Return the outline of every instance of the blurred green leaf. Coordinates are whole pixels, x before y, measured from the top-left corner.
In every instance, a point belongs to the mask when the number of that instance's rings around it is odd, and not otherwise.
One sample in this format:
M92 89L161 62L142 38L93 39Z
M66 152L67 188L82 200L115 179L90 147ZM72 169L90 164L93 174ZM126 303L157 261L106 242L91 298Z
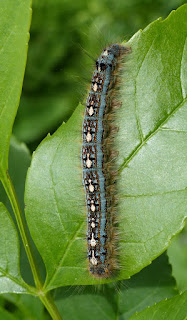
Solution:
M117 115L119 130L116 140L119 152L119 167L120 171L119 186L119 227L121 232L120 253L121 270L117 279L124 279L136 273L158 256L169 246L170 239L182 229L186 213L185 196L186 178L184 174L187 161L185 152L186 144L185 109L187 105L185 100L186 84L184 77L186 59L184 46L185 40L185 34L179 32L186 27L186 5L171 13L165 21L157 20L143 31L138 32L129 42L133 51L129 67L132 72L125 71L126 86L123 93L123 106ZM89 284L98 283L87 271L86 252L86 212L81 173L81 129L84 106L79 106L69 121L60 127L52 137L48 136L34 153L31 166L27 177L25 201L26 205L26 218L34 241L44 261L47 271L46 290L63 285ZM131 83L128 87L128 78ZM106 282L112 280L102 280Z
M13 315L6 310L0 307L0 319L7 320L19 320L19 318L18 317Z
M125 39L129 39L138 29L143 28L152 21L161 16L166 17L172 9L175 9L186 1L184 0L169 0L171 1L159 0L155 1L149 0L111 0L107 1L93 0L70 1L62 0L33 0L33 15L31 29L31 37L29 45L28 59L21 100L14 128L14 133L20 140L30 144L33 151L35 147L48 132L53 132L61 123L69 118L76 106L78 101L82 101L83 94L85 94L87 84L91 75L91 69L94 62L83 53L81 48L85 49L92 56L96 58L100 50L107 44L123 40L125 34Z
M9 169L9 173L14 185L22 210L24 211L24 196L25 182L27 171L31 161L31 156L29 151L25 144L20 142L13 136L12 136L10 141L9 158L8 165ZM3 202L7 209L12 213L12 209L8 198L6 194L2 185L0 183L0 201Z
M62 315L64 320L78 319L87 319L88 315L90 320L95 319L99 320L108 319L114 319L127 320L133 314L144 309L148 306L151 306L165 298L170 298L178 292L174 289L175 285L175 281L171 276L171 268L168 264L167 256L163 254L150 265L129 280L116 282L111 284L103 285L98 287L94 286L87 286L86 288L80 287L76 288L64 287L56 290L55 300L56 300L58 308ZM89 311L91 304L93 306L91 314Z
M8 170L8 159L9 143L13 124L17 110L22 87L22 83L24 74L29 36L28 32L31 18L31 8L30 10L31 0L24 1L20 0L15 1L9 0L2 0L0 4L0 47L0 59L1 63L0 78L0 148L0 179L2 175L2 170Z
M21 277L20 272L19 260L20 256L19 249L19 244L17 232L14 224L8 212L2 203L0 203L0 293L11 292L18 293L22 293L27 292L27 286Z
M186 320L187 310L187 302L186 304L187 298L187 292L186 290L183 294L179 295L167 300L167 299L149 308L148 308L141 312L130 317L129 320L148 320L146 319L153 320L163 320L167 319L174 320Z
M16 122L20 124L14 127L14 134L20 139L26 143L30 143L35 140L42 138L46 132L46 128L48 128L48 131L54 129L54 123L59 125L62 123L61 119L67 120L71 114L73 110L73 104L71 109L69 108L70 100L72 100L71 95L69 97L66 95L62 96L53 94L55 95L48 95L37 97L32 97L34 96L29 97L28 101L22 96L22 102L21 106L22 110L22 118L18 121L19 115Z
M3 294L4 302L4 307L7 311L8 312L16 317L16 319L23 320L47 320L51 319L45 310L44 306L42 304L38 298L30 295L7 294Z
M168 249L168 254L170 262L172 266L172 273L175 278L177 282L178 289L182 291L187 290L187 227L185 227L183 231L180 234L173 238L170 246Z

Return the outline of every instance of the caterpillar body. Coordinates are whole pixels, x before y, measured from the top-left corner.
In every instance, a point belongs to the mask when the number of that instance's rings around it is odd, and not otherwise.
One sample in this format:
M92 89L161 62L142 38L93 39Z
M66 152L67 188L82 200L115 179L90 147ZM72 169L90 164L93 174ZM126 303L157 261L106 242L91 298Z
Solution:
M89 271L94 277L106 278L112 275L117 268L116 242L117 234L115 207L115 195L114 152L112 151L113 139L113 132L111 124L111 115L116 104L120 104L116 101L115 90L118 84L119 72L118 74L120 63L124 56L130 49L118 44L113 44L103 50L96 62L96 68L93 74L91 82L91 87L87 98L86 107L82 130L82 161L83 183L85 190L87 213L87 256L89 263Z

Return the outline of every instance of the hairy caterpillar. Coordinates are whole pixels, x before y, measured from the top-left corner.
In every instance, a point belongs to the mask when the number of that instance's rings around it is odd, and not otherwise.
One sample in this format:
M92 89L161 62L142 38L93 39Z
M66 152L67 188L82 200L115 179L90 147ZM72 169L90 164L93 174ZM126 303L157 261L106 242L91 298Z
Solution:
M115 183L116 177L114 167L115 152L112 149L114 128L111 125L111 114L115 108L119 103L116 99L114 90L117 88L119 80L119 67L125 53L129 52L129 48L117 44L113 44L103 50L96 62L96 68L93 74L91 82L91 88L87 98L86 107L82 130L82 158L83 184L85 189L87 210L87 255L89 262L89 270L93 276L104 278L108 277L117 269L116 252L116 237L117 233L115 209Z

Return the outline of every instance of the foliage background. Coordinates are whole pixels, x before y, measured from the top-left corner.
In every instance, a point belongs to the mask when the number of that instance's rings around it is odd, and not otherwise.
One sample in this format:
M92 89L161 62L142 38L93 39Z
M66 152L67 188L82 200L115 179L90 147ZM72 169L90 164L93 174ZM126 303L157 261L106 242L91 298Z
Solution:
M14 133L19 140L27 143L31 150L34 150L41 140L45 137L48 132L54 132L61 123L69 118L76 107L79 101L83 101L91 74L93 67L93 60L83 51L87 50L88 54L96 58L105 45L112 42L128 40L137 31L143 28L151 22L160 17L165 18L174 9L186 2L182 0L130 0L122 0L118 1L112 0L80 0L76 1L70 0L33 0L33 13L27 63L22 95L20 105L14 127Z

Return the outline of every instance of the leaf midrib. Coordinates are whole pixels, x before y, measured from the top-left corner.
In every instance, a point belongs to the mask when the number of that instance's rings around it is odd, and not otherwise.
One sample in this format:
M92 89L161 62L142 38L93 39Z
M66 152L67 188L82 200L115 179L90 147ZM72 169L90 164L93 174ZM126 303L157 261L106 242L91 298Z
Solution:
M157 38L158 37L155 37L152 42L144 56L139 67L135 77L135 94L134 92L135 96L135 114L139 136L141 142L139 143L143 143L144 139L143 131L141 125L141 123L139 115L139 111L137 99L137 79L143 64L144 64L144 62L154 43Z

